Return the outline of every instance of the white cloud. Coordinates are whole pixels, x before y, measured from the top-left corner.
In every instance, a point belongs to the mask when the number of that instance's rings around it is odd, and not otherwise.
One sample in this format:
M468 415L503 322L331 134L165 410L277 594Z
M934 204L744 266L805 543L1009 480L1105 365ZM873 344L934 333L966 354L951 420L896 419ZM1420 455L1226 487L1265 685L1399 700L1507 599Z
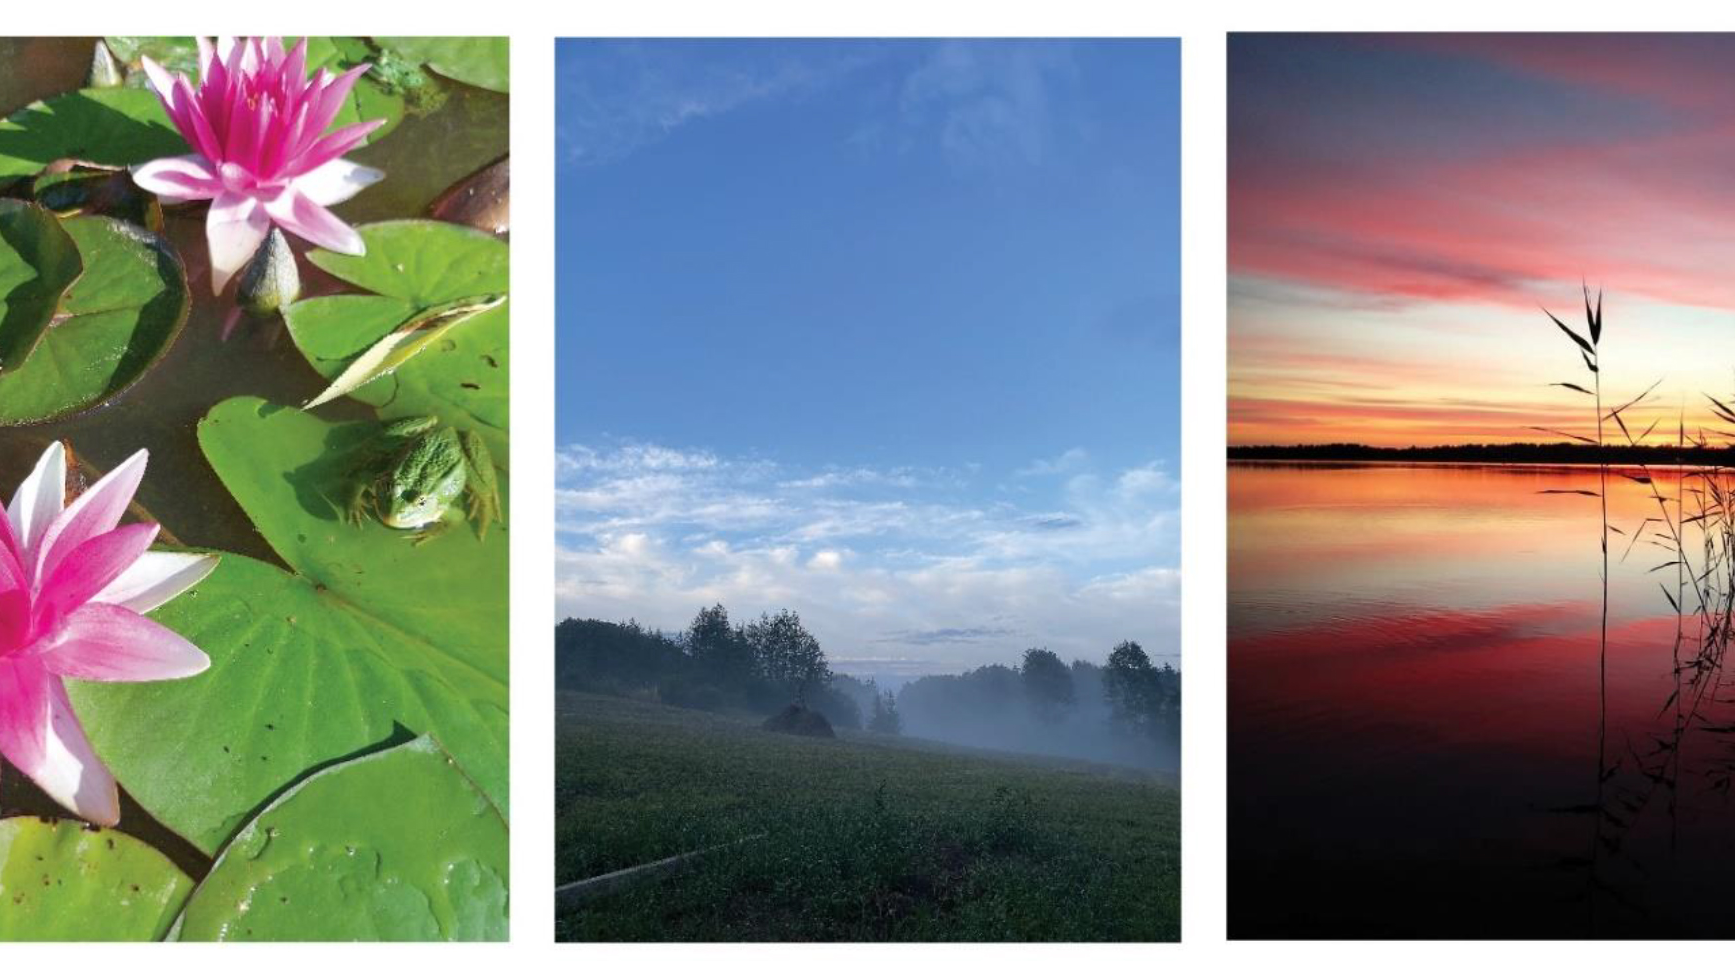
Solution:
M1013 658L1026 646L1045 645L1061 654L1100 660L1119 639L1138 639L1156 655L1179 652L1178 485L1156 464L1100 474L1083 469L1062 480L1040 508L988 500L976 474L859 468L801 471L760 459L738 459L653 445L625 444L604 449L575 445L560 452L557 608L561 615L627 619L676 630L700 607L719 601L741 616L788 607L799 610L841 669L879 667L885 658L916 661L929 670L954 670Z
M902 121L908 129L936 134L942 152L955 169L966 173L997 169L1013 163L1036 166L1045 162L1056 140L1057 123L1051 108L1053 86L1075 74L1070 49L1065 43L1053 41L985 41L956 40L940 43L904 83L900 103Z
M1049 476L1074 472L1083 467L1089 460L1089 453L1083 447L1073 447L1053 458L1039 459L1014 473L1018 477L1036 477Z
M681 451L653 445L628 444L620 447L605 455L584 446L576 446L558 455L562 473L586 471L675 471L708 470L716 468L720 461L709 452Z

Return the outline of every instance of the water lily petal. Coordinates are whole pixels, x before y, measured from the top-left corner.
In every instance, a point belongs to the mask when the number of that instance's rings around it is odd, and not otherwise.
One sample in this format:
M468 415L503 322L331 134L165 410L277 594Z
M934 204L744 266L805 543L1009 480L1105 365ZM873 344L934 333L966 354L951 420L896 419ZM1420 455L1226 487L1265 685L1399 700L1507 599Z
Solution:
M177 127L190 146L200 153L213 160L221 158L222 143L211 124L209 110L194 92L185 76L177 76L178 101L182 103L180 118L176 120Z
M28 646L32 639L32 605L28 587L17 587L0 591L0 655Z
M219 66L231 76L238 73L243 52L243 46L240 39L234 36L220 36L216 37L216 53Z
M229 280L245 266L267 235L271 221L260 202L252 197L237 193L224 192L214 199L207 221L207 236L212 268L213 294L221 294Z
M229 112L224 130L224 161L228 166L237 167L249 174L257 174L259 170L255 147L263 143L263 121L260 116L265 103L258 103L256 99L235 98L228 105Z
M111 773L95 755L69 702L61 679L47 672L37 660L27 655L0 660L0 711L12 692L30 696L25 708L14 714L20 725L0 714L0 752L54 800L89 823L113 827L120 819L117 785Z
M177 101L175 79L173 75L148 56L141 56L141 63L149 81L171 117L175 114Z
M384 118L342 127L326 135L311 147L299 155L290 166L285 169L283 175L290 178L298 178L341 156L362 143L369 134L387 122Z
M115 529L130 504L144 473L149 453L140 449L79 496L47 526L36 549L33 579L39 584L51 578L61 560L87 540Z
M313 140L323 134L336 118L355 82L370 68L364 63L335 76L330 76L323 73L316 78L317 87L310 92L311 107L305 134L308 144L297 147L298 153L306 150Z
M212 572L221 560L217 554L152 551L143 555L89 602L121 606L141 614L150 612L194 586Z
M29 655L13 654L0 658L0 757L28 773L31 768L40 768L46 759L50 712L48 688L49 675L35 658Z
M15 537L10 518L0 513L0 593L15 590L29 592L30 580L25 568L24 550ZM4 623L0 621L0 650L8 646L4 637L6 629Z
M34 609L38 631L42 633L114 582L148 550L158 534L159 526L154 523L133 523L85 540L61 560L53 573L42 585Z
M346 201L367 187L383 179L383 171L337 158L296 179L294 185L296 189L314 203L327 207Z
M154 160L134 167L132 171L134 182L144 190L156 194L167 202L174 203L215 198L222 190L222 183L214 168L205 157L196 154Z
M49 646L38 651L36 658L50 673L85 680L111 682L154 681L189 677L204 672L211 663L203 651L173 631L124 607L100 603L88 603L68 615Z
M62 512L64 505L66 470L64 445L56 439L43 453L31 473L18 487L7 509L7 514L21 557L28 566L34 561L31 557L47 528Z
M240 56L238 68L239 72L244 75L249 75L257 71L260 67L263 59L262 54L262 47L258 38L243 38L240 42Z
M210 38L199 36L194 38L197 48L201 76L209 76L216 53Z
M340 253L358 255L365 254L365 246L359 234L352 227L300 192L294 185L264 206L271 220L284 229L318 246Z
M308 42L306 37L302 37L288 53L284 61L283 68L284 75L289 82L297 86L305 86L307 78L306 65L306 58Z

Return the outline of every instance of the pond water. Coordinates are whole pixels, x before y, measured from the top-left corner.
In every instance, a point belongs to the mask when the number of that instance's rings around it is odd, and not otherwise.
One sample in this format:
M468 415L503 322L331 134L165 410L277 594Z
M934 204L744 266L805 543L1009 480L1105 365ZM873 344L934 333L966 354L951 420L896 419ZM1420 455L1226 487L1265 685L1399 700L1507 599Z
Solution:
M193 301L187 324L163 359L135 385L110 402L72 418L33 426L0 427L0 491L7 497L51 439L67 440L88 478L106 471L140 448L150 450L150 466L135 501L164 527L165 535L191 546L220 549L278 562L206 462L196 440L196 426L214 404L244 393L291 405L308 401L327 385L296 349L279 318L264 322L241 318L224 338L233 305L233 291L221 299L212 297L204 242L205 204L166 208L164 233L185 261ZM425 216L431 204L452 185L509 153L508 96L436 79L444 95L426 115L411 114L375 144L350 152L346 158L384 170L387 178L333 210L351 224ZM0 115L8 115L31 102L80 88L84 81L96 38L0 39ZM0 783L0 816L22 813L58 814L58 808L10 769ZM344 289L301 256L308 246L294 239L305 297ZM186 849L140 824L142 813L129 804L122 818L127 830L185 855ZM355 401L343 400L316 411L328 419L368 418L373 413Z
M1609 485L1610 566L1604 642L1598 499L1568 492L1599 490L1595 467L1230 464L1228 483L1229 907L1231 937L1497 937L1732 936L1735 924L1722 897L1735 877L1735 805L1728 779L1735 755L1735 711L1719 670L1686 667L1704 645L1700 616L1677 617L1666 591L1692 607L1692 583L1679 588L1673 554L1660 545L1652 487L1612 473ZM1656 490L1673 498L1682 474L1654 472ZM1699 543L1688 522L1687 541L1696 569Z

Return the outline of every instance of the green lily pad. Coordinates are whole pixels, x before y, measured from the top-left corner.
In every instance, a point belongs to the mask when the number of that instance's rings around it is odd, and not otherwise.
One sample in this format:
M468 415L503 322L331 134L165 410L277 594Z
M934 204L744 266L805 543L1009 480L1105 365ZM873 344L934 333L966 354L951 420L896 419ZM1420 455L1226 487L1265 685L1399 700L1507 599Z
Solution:
M163 227L162 207L157 197L137 186L130 171L76 166L69 169L41 173L31 181L31 195L35 202L63 217L83 215L101 215L110 216L160 233Z
M38 344L52 320L63 293L83 271L77 247L53 213L42 207L14 199L0 199L0 372L21 365Z
M315 249L307 255L313 263L343 281L377 294L324 296L294 303L283 314L292 337L312 366L329 380L339 376L349 363L410 318L457 299L509 290L509 246L481 231L435 221L404 219L358 227L368 252L359 257ZM384 419L432 414L457 427L481 434L498 463L509 469L509 301L457 325L437 343L391 373L354 390L352 396L377 408Z
M139 68L139 58L146 57L175 73L192 78L200 77L200 51L191 38L174 38L170 36L107 36L101 40L109 45L109 50L128 72L126 85L133 88L150 88L152 83Z
M347 602L376 621L419 637L451 661L504 687L507 677L506 653L508 542L503 532L480 541L456 513L448 530L413 546L412 534L368 522L359 527L344 521L340 507L355 479L355 449L371 443L380 426L369 422L334 424L294 409L273 405L254 397L236 397L215 406L199 426L199 441L210 464L268 543L292 570L325 586L327 594Z
M506 797L508 722L505 688L442 662L438 650L419 639L384 626L329 594L319 583L235 554L225 554L216 572L152 616L208 652L213 664L207 672L181 681L135 684L69 683L69 692L96 749L131 794L152 814L207 854L214 854L261 805L312 770L388 741L402 728L438 730L498 797Z
M159 236L109 217L81 216L60 223L76 245L85 272L62 296L58 313L29 358L17 367L0 372L0 426L40 422L82 411L115 397L139 379L165 353L186 321L190 301L184 269L173 249Z
M274 802L234 838L190 899L173 935L181 941L354 941L505 940L508 935L509 835L502 817L430 737L425 737L318 772Z
M29 105L0 122L0 179L36 174L54 160L73 159L102 166L129 166L162 157L186 154L186 143L171 124L154 93L132 88L83 89Z
M509 92L510 64L508 37L424 37L375 37L375 42L382 47L393 51L408 60L422 63L438 74L466 84L501 93Z
M193 37L152 36L107 36L104 40L113 56L131 71L126 82L131 87L149 88L148 78L138 70L142 56L148 56L173 73L182 73L193 79L199 75L199 61L196 45Z
M0 820L0 941L133 941L162 939L193 889L193 882L155 849L118 831L92 829L74 821L50 821L25 816Z
M271 406L255 398L235 398L216 406L199 427L200 442L215 471L292 572L228 553L211 576L152 615L206 651L213 666L194 679L146 684L71 683L69 690L96 749L130 793L157 818L209 854L218 849L262 804L313 769L375 747L403 729L436 734L501 811L508 806L507 531L496 525L484 541L454 517L452 527L423 543L373 522L358 528L340 520L334 501L344 498L353 449L378 431L375 423L334 425L292 408Z

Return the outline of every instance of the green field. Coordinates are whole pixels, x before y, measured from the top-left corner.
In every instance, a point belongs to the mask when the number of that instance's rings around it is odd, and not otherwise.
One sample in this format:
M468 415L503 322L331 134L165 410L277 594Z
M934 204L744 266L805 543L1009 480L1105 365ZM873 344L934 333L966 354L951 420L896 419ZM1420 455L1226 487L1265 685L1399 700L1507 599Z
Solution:
M726 843L677 872L586 903L556 919L559 939L604 941L773 940L1169 941L1180 936L1179 792L1172 781L1117 767L950 747L928 742L845 732L835 741L765 733L748 720L622 699L561 692L557 720L557 883L565 883Z

